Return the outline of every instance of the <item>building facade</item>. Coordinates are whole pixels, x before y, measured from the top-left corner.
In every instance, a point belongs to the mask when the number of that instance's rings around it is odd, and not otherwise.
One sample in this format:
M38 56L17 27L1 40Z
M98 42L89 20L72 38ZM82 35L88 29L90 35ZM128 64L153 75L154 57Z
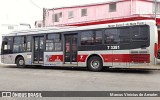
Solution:
M43 21L36 21L36 22L35 26L38 27L38 25L47 27L50 26L81 26L99 24L109 23L118 22L122 22L136 20L150 19L154 19L155 15L155 1L153 0L116 0L118 1L113 1L95 4L83 5L67 7L64 7L49 9L44 8L43 11ZM160 6L160 2L156 2L156 12L157 22L159 23Z
M43 21L35 21L35 26L36 28L40 28L43 27Z

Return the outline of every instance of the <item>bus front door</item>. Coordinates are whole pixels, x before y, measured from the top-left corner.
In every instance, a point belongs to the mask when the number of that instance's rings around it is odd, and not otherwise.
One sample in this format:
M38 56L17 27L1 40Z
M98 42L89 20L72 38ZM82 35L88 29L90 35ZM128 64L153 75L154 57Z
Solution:
M43 56L44 48L43 50L44 46L43 48L44 42L44 37L40 36L42 37L34 37L34 60L33 58L34 62L33 60L34 63L38 63L42 64L43 62Z
M75 65L73 64L77 65L77 34L74 34L70 35L65 35L65 45L64 56L65 56L64 59L65 57L64 62L66 64L71 64Z

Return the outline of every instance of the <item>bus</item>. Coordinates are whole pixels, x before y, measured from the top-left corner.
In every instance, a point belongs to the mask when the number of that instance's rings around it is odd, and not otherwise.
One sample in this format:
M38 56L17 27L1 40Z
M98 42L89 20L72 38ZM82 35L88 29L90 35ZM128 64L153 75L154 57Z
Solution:
M140 21L135 21L125 22L106 24L86 26L79 27L55 28L48 28L32 29L28 30L11 32L11 33L3 35L3 38L1 52L2 52L1 57L1 62L7 64L15 64L19 67L25 67L31 65L51 66L52 67L58 66L63 67L86 67L90 69L88 70L95 71L101 71L104 67L115 68L131 68L137 65L139 69L142 66L146 66L153 65L157 63L158 47L158 36L157 27L155 21L151 20L142 20Z

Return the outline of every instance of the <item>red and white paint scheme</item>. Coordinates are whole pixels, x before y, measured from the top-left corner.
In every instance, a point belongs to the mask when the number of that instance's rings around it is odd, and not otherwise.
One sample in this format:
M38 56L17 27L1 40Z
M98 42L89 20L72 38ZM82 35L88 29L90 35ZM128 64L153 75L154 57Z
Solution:
M18 67L23 67L26 65L30 65L55 66L81 67L87 67L93 71L100 71L103 66L123 68L130 68L134 66L139 66L139 68L144 65L153 65L157 63L158 43L158 35L156 23L154 20L144 20L140 21L136 21L126 22L107 24L88 26L65 28L44 28L35 30L27 30L15 32L12 32L12 34L5 35L3 36L2 51L2 58L1 56L2 63L11 64L17 64ZM18 40L22 42L16 42L15 39L20 39Z

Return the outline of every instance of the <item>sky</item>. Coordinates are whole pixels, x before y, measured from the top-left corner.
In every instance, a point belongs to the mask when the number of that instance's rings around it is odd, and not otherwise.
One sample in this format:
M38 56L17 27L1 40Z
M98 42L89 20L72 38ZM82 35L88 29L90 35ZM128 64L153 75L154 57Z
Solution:
M98 3L110 1L114 1L112 0L0 0L0 24L9 23L24 23L31 24L32 27L34 27L34 22L37 20L42 20L42 14L43 8L53 8L69 6L88 4L94 3Z

